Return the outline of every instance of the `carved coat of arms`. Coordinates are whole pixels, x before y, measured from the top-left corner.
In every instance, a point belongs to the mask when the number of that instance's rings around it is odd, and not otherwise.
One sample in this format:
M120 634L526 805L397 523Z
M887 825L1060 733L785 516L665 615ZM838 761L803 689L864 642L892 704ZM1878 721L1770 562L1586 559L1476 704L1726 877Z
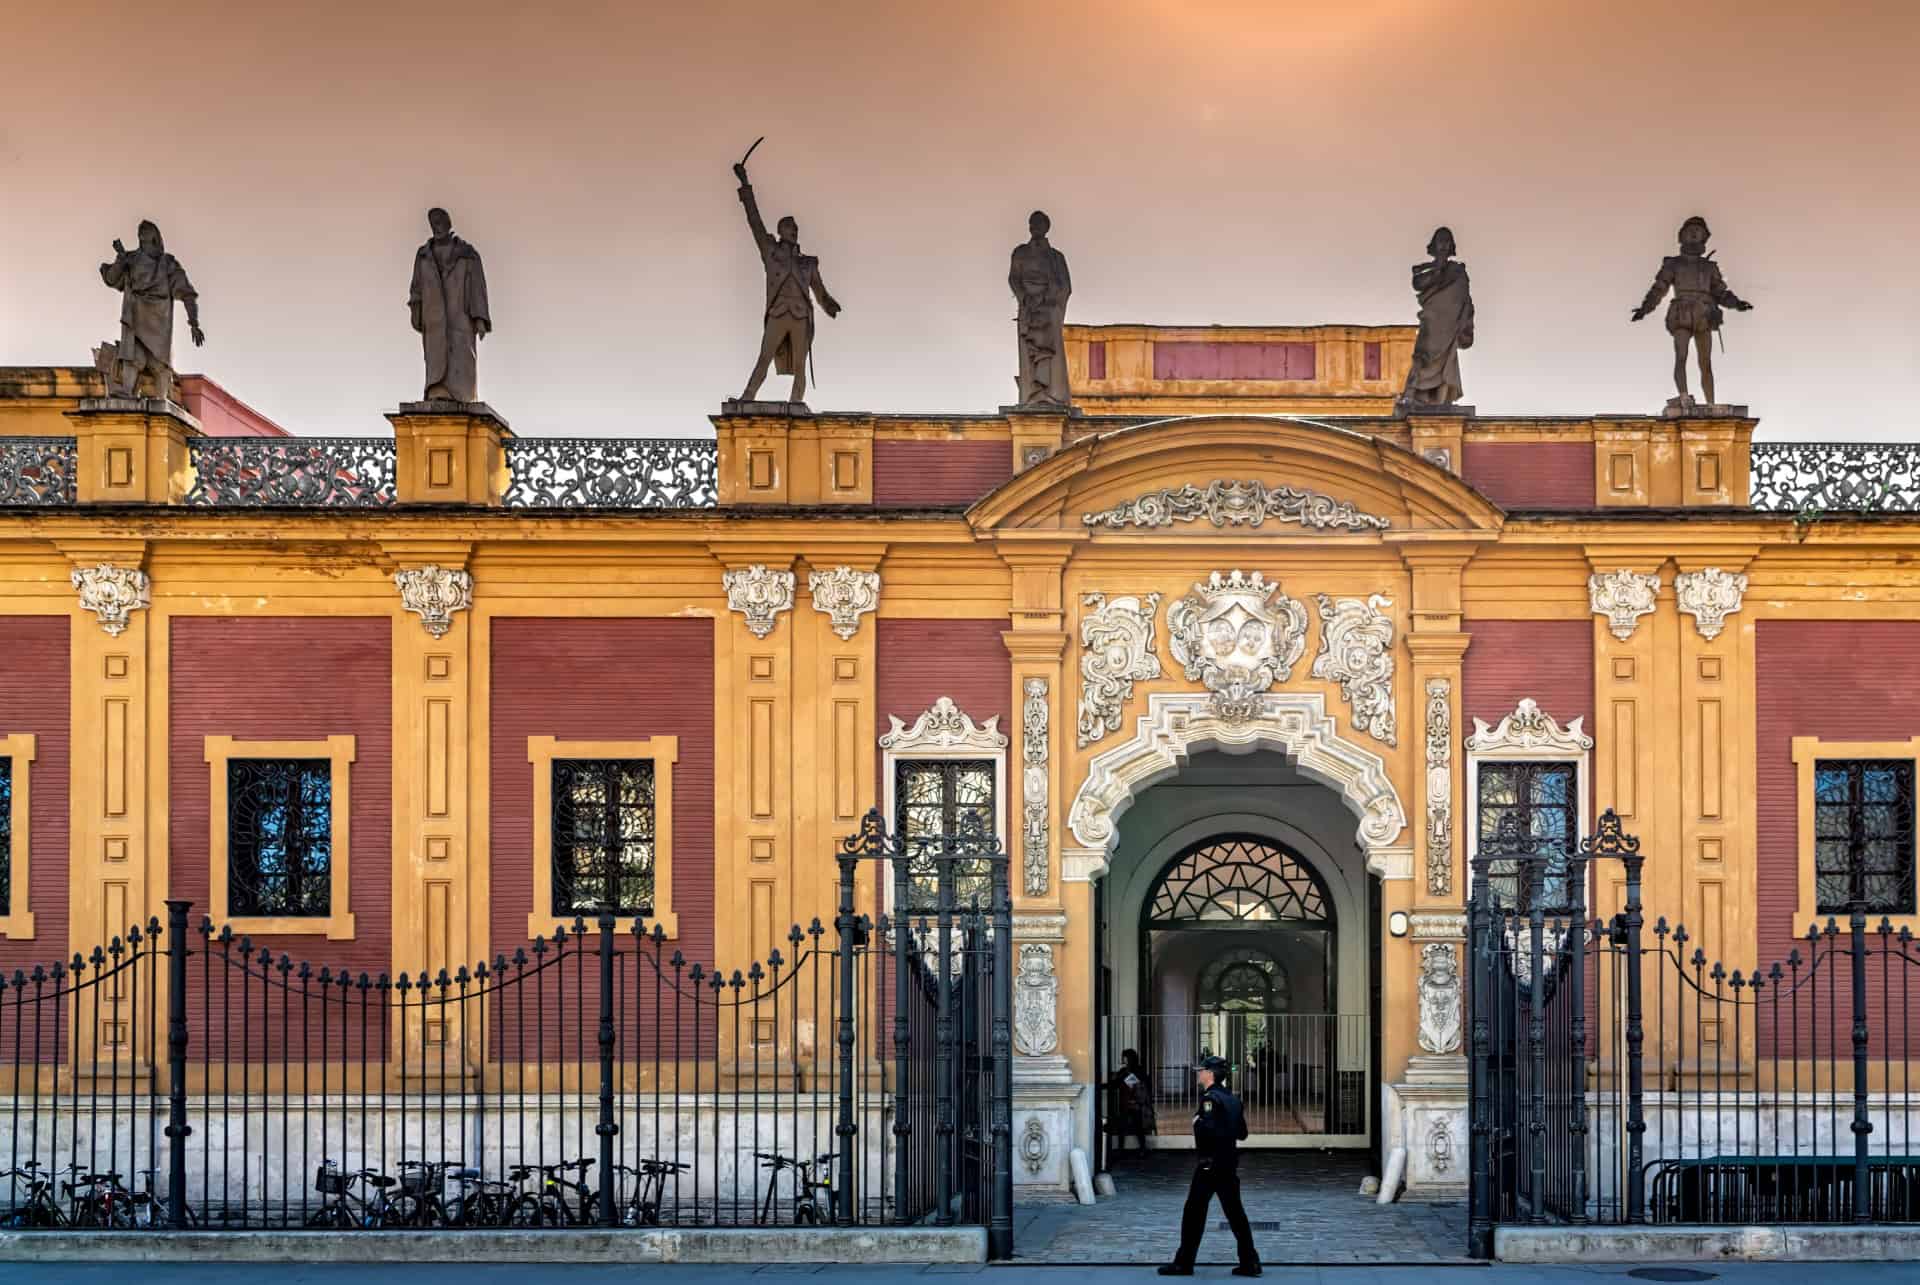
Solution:
M1307 617L1303 603L1281 592L1279 584L1267 582L1260 572L1245 573L1238 570L1225 574L1214 572L1168 609L1169 648L1189 680L1198 679L1212 694L1212 704L1221 718L1234 723L1256 716L1262 695L1276 683L1285 681L1306 647Z

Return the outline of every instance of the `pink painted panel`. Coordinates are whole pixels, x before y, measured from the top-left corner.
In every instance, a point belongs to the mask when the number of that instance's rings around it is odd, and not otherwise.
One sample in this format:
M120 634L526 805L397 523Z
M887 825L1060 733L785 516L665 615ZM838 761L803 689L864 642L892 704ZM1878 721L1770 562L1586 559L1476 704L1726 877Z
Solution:
M1493 502L1509 509L1590 509L1594 507L1594 452L1591 444L1579 442L1500 443L1470 442L1462 444L1461 477Z
M1382 345L1378 343L1365 343L1363 352L1364 378L1368 380L1376 380L1382 378Z
M1089 380L1105 380L1107 376L1107 346L1105 341L1094 341L1089 343L1088 362Z
M1154 376L1160 380L1309 380L1316 378L1315 346L1309 342L1251 343L1209 341L1157 341L1154 345Z

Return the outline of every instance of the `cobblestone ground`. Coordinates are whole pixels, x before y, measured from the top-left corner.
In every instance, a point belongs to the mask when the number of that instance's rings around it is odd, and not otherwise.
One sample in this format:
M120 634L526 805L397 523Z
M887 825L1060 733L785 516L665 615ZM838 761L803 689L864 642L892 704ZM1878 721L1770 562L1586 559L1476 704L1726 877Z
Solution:
M1247 1152L1241 1163L1243 1198L1263 1262L1270 1264L1359 1264L1465 1262L1465 1203L1434 1204L1405 1201L1384 1207L1358 1194L1366 1163L1359 1152ZM1018 1260L1037 1263L1129 1264L1170 1262L1178 1243L1178 1225L1193 1165L1191 1153L1150 1152L1113 1157L1116 1197L1102 1199L1092 1208L1065 1202L1017 1201L1015 1243ZM1234 1242L1215 1204L1201 1248L1200 1263L1232 1264Z

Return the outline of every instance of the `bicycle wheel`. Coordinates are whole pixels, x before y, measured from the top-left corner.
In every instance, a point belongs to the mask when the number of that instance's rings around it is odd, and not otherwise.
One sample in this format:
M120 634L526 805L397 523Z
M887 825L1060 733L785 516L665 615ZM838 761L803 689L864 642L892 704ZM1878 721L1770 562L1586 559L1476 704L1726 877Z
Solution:
M508 1211L506 1225L514 1227L539 1227L547 1223L544 1201L539 1197L530 1194L517 1197Z
M323 1205L311 1213L306 1220L306 1225L309 1229L348 1230L356 1226L356 1219L343 1203L334 1202Z
M420 1197L408 1192L400 1192L390 1197L374 1210L367 1225L371 1229L397 1229L424 1225L424 1203Z

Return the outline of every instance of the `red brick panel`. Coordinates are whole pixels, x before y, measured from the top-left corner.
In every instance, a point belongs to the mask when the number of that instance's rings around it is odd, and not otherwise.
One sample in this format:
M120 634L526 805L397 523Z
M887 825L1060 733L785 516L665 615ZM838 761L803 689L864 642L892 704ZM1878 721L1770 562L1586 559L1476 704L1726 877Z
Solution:
M1472 719L1478 717L1494 727L1524 698L1532 698L1564 728L1573 718L1586 718L1586 732L1592 733L1593 693L1593 635L1590 620L1558 621L1469 619L1464 626L1472 638L1464 659L1461 701L1463 737L1473 731Z
M1594 454L1591 444L1574 442L1496 443L1466 441L1462 447L1461 477L1502 508L1533 509L1594 509Z
M1313 343L1281 342L1154 341L1154 379L1160 380L1279 380L1312 381L1316 376L1316 349Z
M1107 346L1105 341L1091 341L1088 346L1088 371L1090 380L1103 380L1107 378Z
M70 643L72 624L66 616L0 616L0 721L0 736L29 733L36 737L36 757L27 767L30 794L28 832L30 886L24 890L28 909L35 915L35 938L27 941L0 940L0 965L10 977L13 970L68 959L68 906ZM101 942L82 942L88 951Z
M1005 441L875 439L873 447L873 502L876 507L908 508L969 505L998 488L1012 477L1011 449Z
M1370 342L1363 345L1363 378L1370 380L1376 380L1382 378L1382 344L1375 342Z

